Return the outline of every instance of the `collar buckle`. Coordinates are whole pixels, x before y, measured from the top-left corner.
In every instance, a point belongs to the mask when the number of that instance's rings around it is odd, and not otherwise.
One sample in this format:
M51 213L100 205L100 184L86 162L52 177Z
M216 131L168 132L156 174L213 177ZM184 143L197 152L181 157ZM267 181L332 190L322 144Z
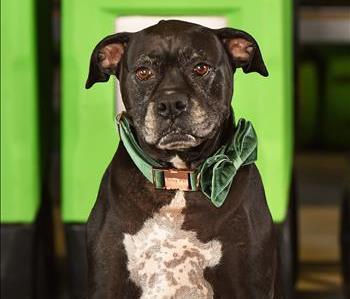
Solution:
M199 183L199 179L194 170L166 169L154 168L152 169L153 181L154 184L157 189L175 190L190 191L196 191L198 187ZM195 181L195 186L193 186L192 179L191 178L195 177L196 183Z

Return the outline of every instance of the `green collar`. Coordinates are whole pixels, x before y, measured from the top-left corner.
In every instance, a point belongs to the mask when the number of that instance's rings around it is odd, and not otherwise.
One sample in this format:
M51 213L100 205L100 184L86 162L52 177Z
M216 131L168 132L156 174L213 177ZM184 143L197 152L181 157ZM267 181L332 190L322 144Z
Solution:
M247 165L255 162L257 158L257 137L251 122L241 119L237 123L234 134L230 142L222 146L210 157L205 160L197 169L192 170L165 169L162 165L144 152L138 144L132 132L130 123L124 112L117 116L117 121L120 137L129 155L137 167L147 179L158 189L174 189L188 191L196 191L200 190L217 207L222 206L229 192L234 177L241 166Z

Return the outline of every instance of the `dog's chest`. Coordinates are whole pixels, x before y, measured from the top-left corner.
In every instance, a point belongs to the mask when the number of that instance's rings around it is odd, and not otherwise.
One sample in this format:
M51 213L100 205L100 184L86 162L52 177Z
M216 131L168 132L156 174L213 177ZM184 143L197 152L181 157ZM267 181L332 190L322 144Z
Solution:
M213 291L211 285L204 279L204 271L206 267L212 267L218 264L222 255L221 250L221 243L215 239L205 244L197 239L196 233L192 231L183 230L182 225L184 221L184 217L183 213L186 203L184 192L178 191L170 204L163 207L149 219L145 222L141 230L134 235L125 234L123 241L128 259L128 269L130 273L130 277L142 290L142 298L177 298L213 298Z

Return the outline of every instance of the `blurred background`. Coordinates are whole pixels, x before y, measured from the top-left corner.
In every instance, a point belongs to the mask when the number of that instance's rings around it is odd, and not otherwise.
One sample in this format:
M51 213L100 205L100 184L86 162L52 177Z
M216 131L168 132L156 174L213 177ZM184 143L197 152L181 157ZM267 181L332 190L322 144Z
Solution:
M113 79L86 92L84 87L91 51L104 36L121 31L135 31L156 23L161 19L184 19L214 28L233 27L247 31L257 39L270 75L265 79L256 74L244 75L240 70L235 73L235 91L233 105L236 115L252 120L257 130L259 141L259 155L258 166L262 174L268 201L278 235L282 280L285 298L350 298L350 4L348 0L215 0L188 1L178 0L174 3L157 0L73 0L1 0L1 298L85 298L87 289L85 237L85 223L96 197L100 179L116 148L118 141L114 118L123 109L117 82Z

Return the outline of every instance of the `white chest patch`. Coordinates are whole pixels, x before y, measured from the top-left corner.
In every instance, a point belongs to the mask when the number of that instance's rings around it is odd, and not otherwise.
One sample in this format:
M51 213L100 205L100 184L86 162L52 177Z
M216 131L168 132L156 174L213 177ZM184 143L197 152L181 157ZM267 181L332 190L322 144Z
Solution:
M180 169L186 169L187 167L186 163L177 155L173 157L170 161L173 165L175 168Z
M204 269L207 267L212 267L218 264L221 258L222 253L221 248L221 244L218 240L213 240L207 243L203 243L197 239L195 231L186 231L181 228L184 221L184 216L182 211L186 204L183 191L178 191L170 204L163 207L149 219L145 222L141 230L134 235L125 234L123 242L125 247L128 259L128 269L130 273L130 277L142 290L142 299L166 299L170 298L179 299L205 299L213 298L213 291L211 285L204 279Z

